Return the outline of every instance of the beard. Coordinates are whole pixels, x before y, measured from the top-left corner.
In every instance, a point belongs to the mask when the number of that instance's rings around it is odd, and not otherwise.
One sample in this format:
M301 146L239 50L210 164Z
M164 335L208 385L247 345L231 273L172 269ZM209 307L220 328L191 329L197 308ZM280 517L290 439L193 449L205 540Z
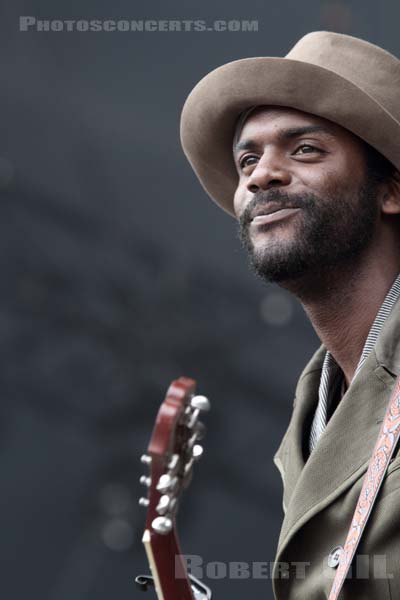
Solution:
M314 276L323 275L339 266L349 265L358 259L371 242L374 234L378 212L376 183L366 178L356 197L345 194L339 190L328 193L322 198L312 193L290 194L277 189L256 193L240 217L238 224L238 234L243 246L247 252L251 270L265 282L289 282L310 274ZM278 203L280 208L290 208L294 207L302 209L295 215L290 217L294 222L290 224L292 231L290 238L279 239L279 228L288 226L286 221L257 226L258 237L264 231L269 233L265 236L265 243L255 248L250 236L250 224L255 210L259 207L266 207L269 202Z

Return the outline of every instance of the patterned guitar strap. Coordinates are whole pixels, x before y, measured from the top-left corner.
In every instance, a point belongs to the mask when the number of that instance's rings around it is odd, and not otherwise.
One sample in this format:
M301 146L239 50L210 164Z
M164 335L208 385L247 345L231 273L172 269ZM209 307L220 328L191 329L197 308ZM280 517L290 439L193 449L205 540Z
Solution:
M335 576L328 600L337 600L342 588L362 535L376 499L390 461L400 436L400 376L396 381L394 388L378 437L367 471L347 536L345 544Z

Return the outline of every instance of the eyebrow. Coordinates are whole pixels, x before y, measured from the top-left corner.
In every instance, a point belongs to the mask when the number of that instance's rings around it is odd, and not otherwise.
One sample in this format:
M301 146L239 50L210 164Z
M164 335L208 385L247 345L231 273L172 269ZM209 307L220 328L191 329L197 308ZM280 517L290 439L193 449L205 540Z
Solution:
M321 133L328 137L334 137L332 133L325 127L321 125L312 126L294 127L282 130L278 134L278 141L286 141L306 134L317 133ZM244 140L239 142L235 146L234 151L235 153L241 150L249 150L254 149L257 144L252 140Z

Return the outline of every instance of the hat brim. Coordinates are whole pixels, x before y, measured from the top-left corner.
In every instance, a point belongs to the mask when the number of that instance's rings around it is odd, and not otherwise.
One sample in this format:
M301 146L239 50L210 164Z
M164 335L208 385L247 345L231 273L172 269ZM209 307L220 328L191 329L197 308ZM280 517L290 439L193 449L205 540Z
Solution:
M195 87L185 102L181 118L181 140L184 151L202 185L211 198L226 211L234 217L233 198L239 180L233 158L232 147L235 125L239 114L250 106L265 105L289 107L333 121L355 134L374 147L400 169L400 124L381 104L352 82L327 69L308 63L285 58L262 57L238 60L219 67L204 77Z

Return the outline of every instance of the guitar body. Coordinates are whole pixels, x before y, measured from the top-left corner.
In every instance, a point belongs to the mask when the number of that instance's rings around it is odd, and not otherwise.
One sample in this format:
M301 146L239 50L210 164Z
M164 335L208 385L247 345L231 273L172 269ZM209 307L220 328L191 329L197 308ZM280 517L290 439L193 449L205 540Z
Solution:
M141 478L141 482L148 488L147 498L140 498L140 504L147 507L147 513L143 541L153 577L158 600L194 600L212 598L209 589L193 578L189 578L181 554L176 528L176 513L181 492L190 482L194 462L201 456L202 448L197 444L205 430L198 418L201 413L209 409L208 400L203 396L195 396L195 381L189 378L181 377L170 384L164 401L159 410L147 452L142 458L142 462L149 467L148 475ZM145 588L151 579L144 577L137 578L138 584Z

